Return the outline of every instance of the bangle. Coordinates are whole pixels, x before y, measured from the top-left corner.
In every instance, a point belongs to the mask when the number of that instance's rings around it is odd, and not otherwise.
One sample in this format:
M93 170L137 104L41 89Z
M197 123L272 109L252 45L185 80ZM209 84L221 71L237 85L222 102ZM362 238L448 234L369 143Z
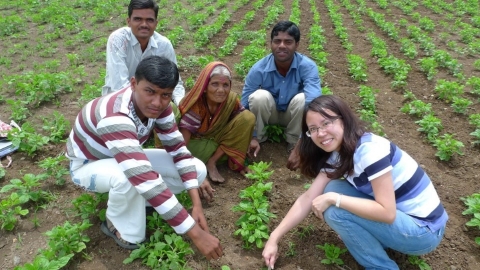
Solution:
M342 194L340 193L338 193L338 194L335 206L338 208L340 207L341 199Z

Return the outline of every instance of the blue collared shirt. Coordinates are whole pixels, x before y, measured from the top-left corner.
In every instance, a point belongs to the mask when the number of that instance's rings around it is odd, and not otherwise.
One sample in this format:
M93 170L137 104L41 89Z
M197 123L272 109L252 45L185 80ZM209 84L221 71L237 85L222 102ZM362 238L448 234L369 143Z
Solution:
M247 75L241 98L241 103L245 108L249 109L248 98L254 92L259 89L263 89L269 91L275 100L278 111L286 111L289 103L296 94L303 92L305 95L305 105L307 105L315 98L321 95L321 88L319 75L317 66L313 60L302 54L295 52L294 58L290 67L285 77L278 72L275 63L273 54L270 54L260 60L252 67Z

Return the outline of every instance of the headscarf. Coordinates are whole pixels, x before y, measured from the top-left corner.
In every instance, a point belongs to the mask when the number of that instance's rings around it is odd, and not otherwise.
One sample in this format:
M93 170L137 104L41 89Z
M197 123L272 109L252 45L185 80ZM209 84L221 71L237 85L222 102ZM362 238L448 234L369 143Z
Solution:
M226 67L229 71L231 75L232 73L229 67L224 63L219 61L215 61L208 64L201 72L197 80L192 88L182 100L179 105L180 110L182 115L186 113L197 101L203 95L207 88L210 80L210 76L215 67L219 65Z
M208 64L201 72L197 80L192 88L182 100L179 105L182 116L190 110L196 107L201 110L209 110L205 106L206 97L205 92L207 89L212 71L219 65L226 67L232 75L231 71L227 65L219 61L215 61ZM230 91L230 92L226 99L218 107L215 114L209 123L203 119L199 132L202 132L204 136L214 136L219 126L225 125L230 118L233 111L238 110L239 104L236 93Z

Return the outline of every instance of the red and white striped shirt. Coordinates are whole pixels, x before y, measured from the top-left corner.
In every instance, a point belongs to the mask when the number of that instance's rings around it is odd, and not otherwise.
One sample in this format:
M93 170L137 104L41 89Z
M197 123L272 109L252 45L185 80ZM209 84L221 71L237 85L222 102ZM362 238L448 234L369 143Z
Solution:
M175 166L178 171L186 189L198 188L197 171L192 161L193 157L187 149L183 138L177 127L171 105L156 119L148 119L148 123L144 123L137 117L132 101L132 92L129 86L119 91L90 101L77 116L74 126L67 141L67 156L72 160L83 160L83 164L92 161L110 158L115 158L125 175L138 192L147 199L150 203L178 234L184 234L195 225L195 221L178 201L168 188L159 174L154 171L141 146L148 138L154 128L166 151L172 156Z

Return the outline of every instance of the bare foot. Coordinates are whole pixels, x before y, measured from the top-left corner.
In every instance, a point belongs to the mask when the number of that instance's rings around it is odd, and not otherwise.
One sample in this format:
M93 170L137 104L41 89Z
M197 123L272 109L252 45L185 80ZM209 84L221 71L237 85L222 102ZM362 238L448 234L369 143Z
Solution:
M225 180L219 173L215 163L208 162L206 165L209 176L209 177L211 180L211 181L219 183L223 183Z

